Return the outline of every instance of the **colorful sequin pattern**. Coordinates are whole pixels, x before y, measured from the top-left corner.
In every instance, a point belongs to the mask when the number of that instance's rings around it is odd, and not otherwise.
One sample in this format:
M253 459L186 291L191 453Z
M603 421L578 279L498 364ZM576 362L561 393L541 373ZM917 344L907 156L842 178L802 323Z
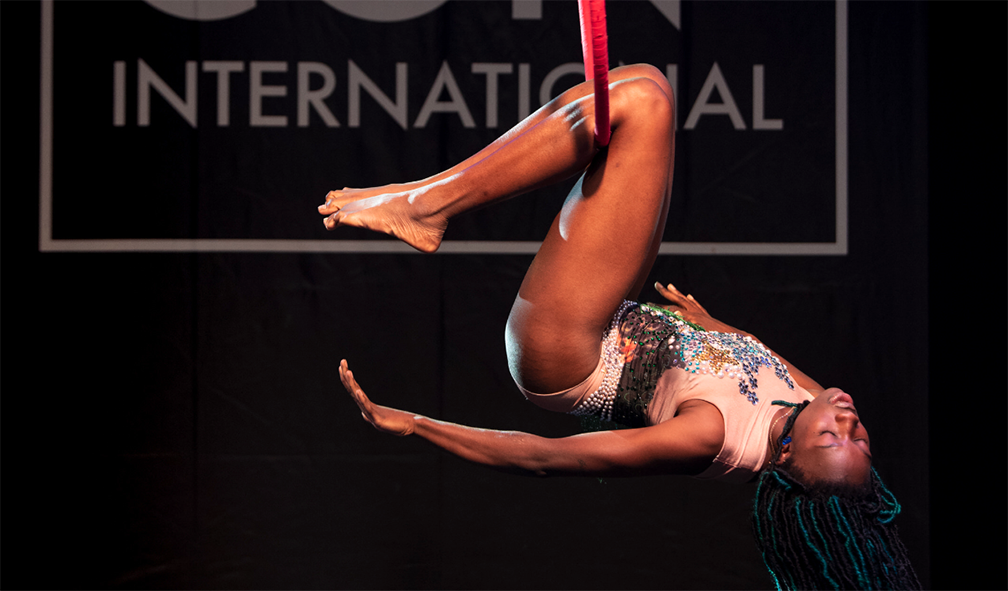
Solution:
M674 354L672 365L693 373L710 374L719 378L738 379L740 394L745 396L755 406L758 402L756 391L758 386L757 375L761 366L773 370L776 377L785 382L790 389L794 390L794 384L785 366L761 343L751 337L734 333L704 332L681 327L676 335L669 338L668 343Z
M738 380L739 393L754 405L758 402L757 390L758 386L757 375L761 367L772 369L776 377L784 382L790 389L794 389L794 384L785 366L764 346L753 338L733 333L710 332L695 324L685 321L679 314L654 306L643 304L629 310L620 324L620 352L624 360L623 370L612 406L611 420L629 426L642 426L646 425L647 407L654 395L657 382L666 368L675 367L692 373L709 374L718 378Z

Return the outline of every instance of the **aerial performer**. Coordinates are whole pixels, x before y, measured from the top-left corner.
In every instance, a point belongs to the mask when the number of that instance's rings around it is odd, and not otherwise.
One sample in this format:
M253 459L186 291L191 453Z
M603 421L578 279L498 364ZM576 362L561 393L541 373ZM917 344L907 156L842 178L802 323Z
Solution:
M754 535L775 585L784 589L920 588L893 521L901 507L873 470L869 438L851 397L837 388L826 389L747 333L716 320L692 297L671 286L654 285L669 304L661 306L636 302L657 255L670 205L675 139L675 101L668 80L652 65L632 65L608 71L608 145L601 145L596 127L596 94L591 81L579 84L551 101L474 156L441 173L420 181L374 188L331 191L320 209L326 228L358 227L388 234L421 251L436 252L451 217L574 177L578 177L523 279L504 332L511 376L527 399L546 410L599 417L629 427L551 439L520 432L477 429L374 404L361 387L344 359L338 376L368 422L378 430L400 436L418 436L469 461L524 475L620 476L674 474L736 482L758 481L752 516Z

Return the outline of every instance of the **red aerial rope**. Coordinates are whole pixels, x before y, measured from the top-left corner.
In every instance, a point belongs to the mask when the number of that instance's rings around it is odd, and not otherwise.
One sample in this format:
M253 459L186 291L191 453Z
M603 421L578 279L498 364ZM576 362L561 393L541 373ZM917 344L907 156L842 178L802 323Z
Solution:
M578 0L580 19L582 46L586 80L594 80L595 106L596 123L595 128L596 139L600 146L605 146L609 143L610 135L608 83L608 60L605 6L604 0Z

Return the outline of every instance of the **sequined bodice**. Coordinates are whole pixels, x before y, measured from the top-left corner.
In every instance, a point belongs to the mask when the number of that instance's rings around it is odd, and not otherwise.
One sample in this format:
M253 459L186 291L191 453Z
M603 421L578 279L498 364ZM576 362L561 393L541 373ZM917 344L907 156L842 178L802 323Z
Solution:
M761 367L769 368L789 389L794 390L794 383L785 366L761 343L750 337L737 334L707 331L699 326L684 320L680 315L655 306L644 304L630 308L619 324L619 351L623 358L623 370L611 408L611 416L601 418L630 426L645 426L648 414L648 404L652 401L659 378L669 367L696 374L708 374L719 379L737 380L739 395L744 396L754 406L759 401L757 376Z

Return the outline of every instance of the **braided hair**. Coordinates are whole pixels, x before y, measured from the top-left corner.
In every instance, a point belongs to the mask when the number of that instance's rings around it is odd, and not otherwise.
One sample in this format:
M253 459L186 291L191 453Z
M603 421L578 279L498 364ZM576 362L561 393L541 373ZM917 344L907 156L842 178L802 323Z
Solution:
M920 589L920 584L912 567L893 520L900 511L900 505L872 468L870 482L860 486L830 485L810 487L801 482L808 482L790 462L778 466L781 445L768 468L761 473L758 483L752 518L753 529L757 544L777 589ZM779 444L785 442L802 405L786 422Z

